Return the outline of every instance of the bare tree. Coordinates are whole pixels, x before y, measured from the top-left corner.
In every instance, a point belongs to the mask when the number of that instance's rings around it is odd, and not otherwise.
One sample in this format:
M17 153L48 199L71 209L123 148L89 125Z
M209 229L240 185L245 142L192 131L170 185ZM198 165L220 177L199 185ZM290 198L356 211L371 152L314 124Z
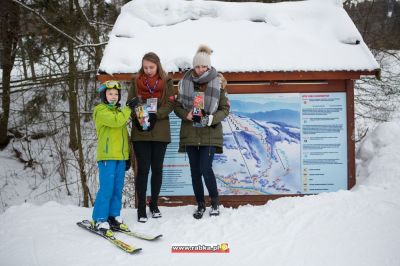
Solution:
M85 10L79 5L80 1L68 0L59 1L51 0L46 2L38 1L30 1L29 5L17 0L7 1L17 7L23 8L24 14L30 20L35 22L36 26L33 33L29 25L25 25L21 40L19 44L21 60L25 80L15 81L15 89L19 86L28 86L32 96L45 97L40 95L41 90L46 91L46 86L50 86L52 92L56 87L65 87L65 98L56 98L54 102L59 103L64 99L68 104L67 110L63 111L69 122L69 142L70 152L57 150L60 160L64 160L72 152L79 174L83 197L81 202L83 206L89 206L89 201L94 204L87 183L86 161L81 129L81 106L84 106L86 118L90 118L89 111L92 107L93 94L88 92L95 84L95 71L100 62L103 46L107 42L100 42L100 37L104 38L107 34L103 29L111 29L108 23L102 24L104 15L98 16L99 12L106 12L103 1L91 0ZM28 45L34 47L41 46L39 58L31 56L37 54L25 50L27 42L33 40L34 45ZM65 188L69 191L66 173L67 164L60 164L60 176L64 176ZM47 71L47 75L41 75L35 78L35 68L37 64L42 64L40 68L43 73ZM22 148L26 147L30 148L29 143L25 144L22 140L17 150L22 157L22 151L30 151ZM40 109L36 112L20 113L24 116L41 113ZM14 124L14 132L24 134L17 128L21 127ZM79 97L85 92L84 102L79 101ZM32 76L28 78L28 66L31 67ZM30 162L36 162L34 156L29 154ZM62 14L58 11L62 9L69 11ZM13 91L23 93L24 89ZM11 73L13 64L11 63L9 68ZM78 91L81 86L84 90ZM30 126L26 123L25 129ZM88 155L93 156L93 152Z
M2 111L0 119L0 147L4 147L9 143L8 130L8 124L10 108L10 91L11 71L14 64L18 41L19 14L19 8L12 0L3 0L1 5L0 14L0 22L1 28L0 32L1 62L1 68L3 69L2 82Z

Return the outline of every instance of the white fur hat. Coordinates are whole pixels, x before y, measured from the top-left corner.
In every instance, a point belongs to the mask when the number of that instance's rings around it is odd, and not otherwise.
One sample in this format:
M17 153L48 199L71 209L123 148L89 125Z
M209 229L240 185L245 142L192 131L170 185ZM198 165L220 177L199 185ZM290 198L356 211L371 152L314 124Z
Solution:
M210 55L211 55L213 51L208 46L204 45L200 45L193 59L193 67L200 66L206 66L209 68L211 68L211 64Z

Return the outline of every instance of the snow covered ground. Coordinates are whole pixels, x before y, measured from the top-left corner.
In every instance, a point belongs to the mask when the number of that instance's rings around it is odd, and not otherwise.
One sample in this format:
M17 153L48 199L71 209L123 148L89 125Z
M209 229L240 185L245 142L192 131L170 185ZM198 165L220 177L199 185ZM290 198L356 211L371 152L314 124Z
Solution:
M400 120L381 124L365 138L358 151L357 186L350 191L341 191L310 196L274 200L263 206L244 206L237 209L222 208L220 217L206 217L201 220L194 220L191 215L194 206L161 208L164 217L160 219L151 219L145 224L136 223L136 213L134 209L123 209L123 216L132 229L148 233L161 233L165 236L157 242L148 242L120 234L121 239L129 243L143 248L142 252L132 255L124 253L102 239L84 231L74 224L79 220L91 217L91 209L50 202L40 205L24 204L8 208L0 217L0 261L2 266L19 265L189 265L326 265L369 265L373 266L400 265L400 138ZM230 253L206 254L180 254L170 252L172 245L183 244L220 244L228 242Z

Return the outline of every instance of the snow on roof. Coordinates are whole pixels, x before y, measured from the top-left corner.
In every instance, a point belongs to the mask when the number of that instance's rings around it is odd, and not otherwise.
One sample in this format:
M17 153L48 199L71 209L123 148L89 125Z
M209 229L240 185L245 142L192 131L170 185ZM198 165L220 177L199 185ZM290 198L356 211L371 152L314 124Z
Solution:
M369 50L353 22L343 8L341 0L313 0L297 2L287 2L270 4L262 3L239 3L196 0L192 1L176 0L135 0L124 5L111 33L99 70L109 73L135 73L140 69L142 56L151 51L158 54L166 71L174 72L191 67L192 59L201 43L211 47L214 52L211 57L212 65L219 71L225 72L270 71L372 71L380 67Z

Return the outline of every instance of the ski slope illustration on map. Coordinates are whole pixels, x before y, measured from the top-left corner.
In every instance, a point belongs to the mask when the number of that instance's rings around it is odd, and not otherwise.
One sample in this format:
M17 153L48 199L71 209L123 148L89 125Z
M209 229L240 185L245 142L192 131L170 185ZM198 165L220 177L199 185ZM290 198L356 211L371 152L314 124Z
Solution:
M299 194L302 190L300 156L300 107L299 94L278 94L274 96L258 94L248 95L229 95L231 103L231 114L222 122L224 133L224 154L215 154L214 168L221 195L255 195L278 194Z

